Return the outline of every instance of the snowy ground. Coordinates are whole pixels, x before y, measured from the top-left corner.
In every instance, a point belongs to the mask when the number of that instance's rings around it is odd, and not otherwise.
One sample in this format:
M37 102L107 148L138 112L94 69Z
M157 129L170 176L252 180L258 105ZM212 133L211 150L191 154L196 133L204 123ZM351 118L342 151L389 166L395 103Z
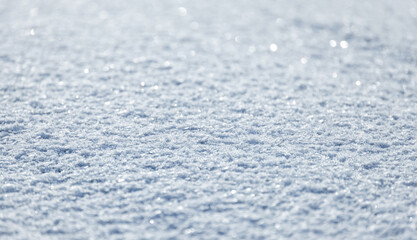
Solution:
M169 239L279 239L283 238L304 239L378 239L382 238L417 239L417 2L408 0L294 1L224 1L132 1L31 0L23 1L0 0L0 239Z

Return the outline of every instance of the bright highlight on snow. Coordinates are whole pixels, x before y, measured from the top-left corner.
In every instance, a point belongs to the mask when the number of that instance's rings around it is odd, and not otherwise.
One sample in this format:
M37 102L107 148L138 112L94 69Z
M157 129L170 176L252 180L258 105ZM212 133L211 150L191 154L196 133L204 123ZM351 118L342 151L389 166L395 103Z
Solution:
M279 47L275 44L274 43L270 44L269 48L271 52L276 52L278 48Z
M334 40L330 40L329 42L330 46L334 48L335 47L337 46L337 42Z
M350 47L349 46L348 42L346 41L341 41L340 43L340 47L345 49L346 48Z
M183 7L179 7L178 10L180 15L182 16L186 16L187 14L187 9Z
M307 58L301 58L300 61L302 64L306 64L308 62Z

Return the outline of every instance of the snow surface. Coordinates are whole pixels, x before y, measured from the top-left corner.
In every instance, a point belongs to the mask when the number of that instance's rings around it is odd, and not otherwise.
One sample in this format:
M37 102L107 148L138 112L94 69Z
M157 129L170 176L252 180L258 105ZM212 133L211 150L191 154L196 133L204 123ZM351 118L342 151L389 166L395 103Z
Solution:
M7 239L274 239L379 239L384 238L417 239L417 2L408 0L292 1L219 1L128 1L37 0L17 1L0 0L0 239Z

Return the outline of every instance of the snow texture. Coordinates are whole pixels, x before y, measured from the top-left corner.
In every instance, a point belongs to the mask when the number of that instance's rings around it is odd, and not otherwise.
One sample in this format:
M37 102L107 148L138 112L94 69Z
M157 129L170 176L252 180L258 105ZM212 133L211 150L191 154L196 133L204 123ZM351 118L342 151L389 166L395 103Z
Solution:
M408 0L288 1L234 1L216 0L204 1L148 0L140 1L28 0L0 1L0 239L219 239L417 239L417 2Z

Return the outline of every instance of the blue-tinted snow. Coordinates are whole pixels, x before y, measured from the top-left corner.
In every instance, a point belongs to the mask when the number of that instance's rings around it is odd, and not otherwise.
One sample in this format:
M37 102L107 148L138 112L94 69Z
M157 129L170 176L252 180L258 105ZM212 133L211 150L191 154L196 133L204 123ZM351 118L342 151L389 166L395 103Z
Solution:
M110 1L52 0L11 1L1 0L0 9L0 238L9 239L171 239L280 239L284 238L371 239L387 238L412 239L417 236L417 2L408 0L360 1L248 1Z

